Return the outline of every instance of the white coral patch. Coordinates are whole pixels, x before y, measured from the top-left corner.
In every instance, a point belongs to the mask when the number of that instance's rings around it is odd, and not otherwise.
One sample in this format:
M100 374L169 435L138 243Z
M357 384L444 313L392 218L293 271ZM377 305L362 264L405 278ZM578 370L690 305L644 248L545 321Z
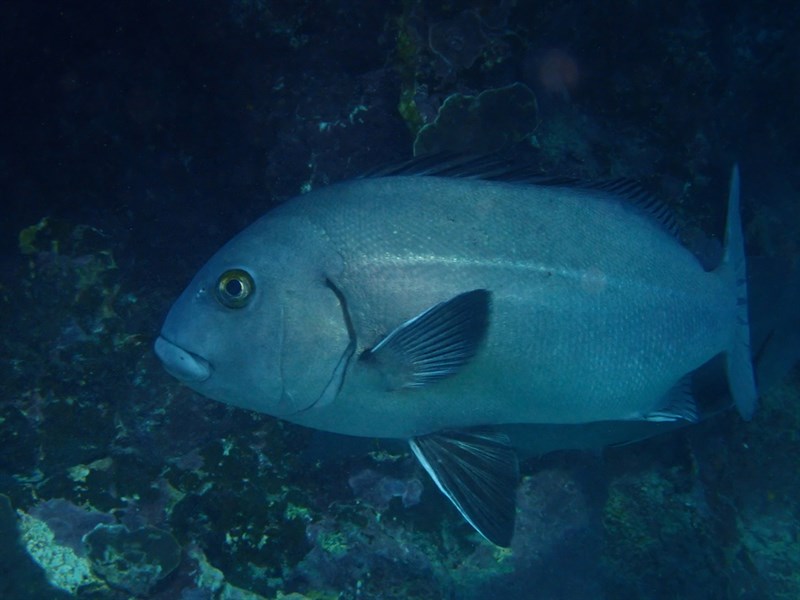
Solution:
M80 556L70 547L58 545L55 541L53 533L46 523L22 511L17 511L20 517L20 523L21 539L31 557L42 567L49 582L54 586L73 594L81 587L93 583L103 583L91 572L89 559Z

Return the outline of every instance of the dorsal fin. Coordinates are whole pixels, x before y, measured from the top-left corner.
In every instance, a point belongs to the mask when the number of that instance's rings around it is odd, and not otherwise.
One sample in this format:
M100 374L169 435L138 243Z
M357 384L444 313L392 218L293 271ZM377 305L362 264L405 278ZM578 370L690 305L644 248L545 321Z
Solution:
M362 177L366 178L375 177L402 176L414 175L486 179L494 179L499 175L506 173L509 169L518 169L519 165L495 155L464 155L443 152L423 155L398 163L380 166L365 173Z
M576 187L592 190L602 191L625 200L653 218L675 237L679 239L680 229L672 209L667 205L642 188L640 184L633 180L622 178L597 182L579 182Z
M591 182L575 178L546 176L536 170L533 165L494 155L463 155L448 153L435 153L416 157L404 162L371 170L361 177L422 176L464 178L543 186L569 187L602 192L614 198L626 201L651 217L679 240L679 226L671 208L642 188L639 183L631 179L621 178Z

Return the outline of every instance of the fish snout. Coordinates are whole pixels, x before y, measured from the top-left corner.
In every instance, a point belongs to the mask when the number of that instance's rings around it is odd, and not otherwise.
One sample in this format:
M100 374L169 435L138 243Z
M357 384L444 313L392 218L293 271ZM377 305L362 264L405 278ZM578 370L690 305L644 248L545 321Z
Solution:
M198 383L207 380L211 375L211 365L207 360L180 347L162 336L159 336L154 345L154 351L163 364L168 373L183 382L190 383Z

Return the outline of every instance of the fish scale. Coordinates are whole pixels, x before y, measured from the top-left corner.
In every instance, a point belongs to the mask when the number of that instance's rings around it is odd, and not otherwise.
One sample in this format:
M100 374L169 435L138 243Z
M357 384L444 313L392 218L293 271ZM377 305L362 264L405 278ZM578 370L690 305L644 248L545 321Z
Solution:
M373 390L360 380L358 364L345 380L340 403L331 407L325 426L353 434L401 437L426 432L407 427L422 403L426 410L419 420L433 428L484 424L470 411L465 413L458 404L503 404L489 409L504 422L581 422L635 417L658 407L667 391L686 373L725 349L734 308L732 294L719 274L705 272L694 256L644 213L611 196L567 188L439 178L401 177L353 181L321 190L314 199L284 207L319 224L344 260L344 271L334 282L344 292L362 350L375 344L388 330L438 301L469 289L492 290L492 321L484 351L469 368L470 382L453 389L425 389L406 409L410 414L404 425L385 413ZM302 423L311 424L313 416L302 415Z

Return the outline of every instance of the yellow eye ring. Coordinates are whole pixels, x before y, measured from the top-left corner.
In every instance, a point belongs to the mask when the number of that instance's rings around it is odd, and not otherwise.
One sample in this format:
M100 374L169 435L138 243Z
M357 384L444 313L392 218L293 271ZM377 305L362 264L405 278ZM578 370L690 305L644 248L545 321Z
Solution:
M249 301L255 289L255 284L251 275L242 269L232 269L223 273L219 278L217 283L216 294L219 301L228 308L240 308L246 305Z

